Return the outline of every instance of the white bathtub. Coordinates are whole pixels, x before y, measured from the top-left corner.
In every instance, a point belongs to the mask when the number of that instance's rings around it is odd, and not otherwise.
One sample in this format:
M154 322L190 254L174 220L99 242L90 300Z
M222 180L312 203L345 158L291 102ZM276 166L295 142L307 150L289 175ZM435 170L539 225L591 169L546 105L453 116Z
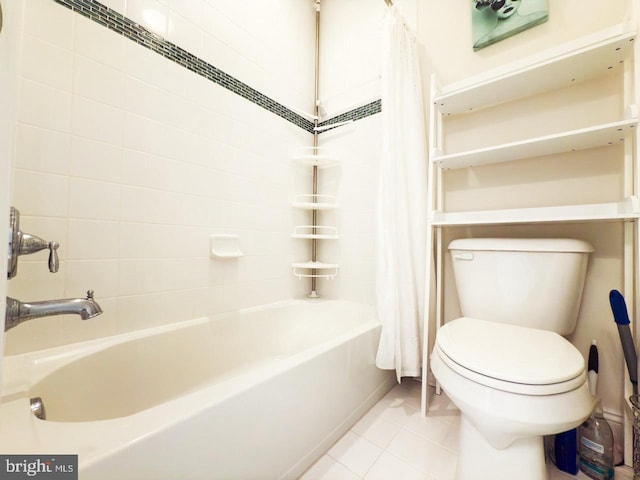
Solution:
M5 454L78 454L80 479L124 479L261 479L296 478L339 438L357 419L394 385L394 373L378 370L373 363L381 328L371 307L346 301L289 301L226 315L201 319L28 354L5 357L3 400L0 410L0 453ZM35 419L30 410L29 398L41 396L48 420Z

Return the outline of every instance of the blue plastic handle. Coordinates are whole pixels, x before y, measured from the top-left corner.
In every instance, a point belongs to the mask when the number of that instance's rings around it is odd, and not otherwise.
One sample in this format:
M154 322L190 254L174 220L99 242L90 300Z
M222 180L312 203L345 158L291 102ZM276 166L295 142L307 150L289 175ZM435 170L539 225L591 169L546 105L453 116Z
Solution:
M610 303L618 330L624 355L628 370L630 380L632 384L634 394L638 394L638 376L637 355L629 324L630 322L626 305L624 298L620 292L616 290L612 290L609 295L610 299Z
M615 322L620 325L629 325L630 322L627 310L626 303L623 296L619 291L615 290L611 290L609 295L610 303L614 318Z

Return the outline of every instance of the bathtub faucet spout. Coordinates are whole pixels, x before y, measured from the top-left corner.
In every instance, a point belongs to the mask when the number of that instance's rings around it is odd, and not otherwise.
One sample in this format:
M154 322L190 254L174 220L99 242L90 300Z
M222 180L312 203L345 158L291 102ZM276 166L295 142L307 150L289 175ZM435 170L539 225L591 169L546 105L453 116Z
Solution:
M36 318L65 314L76 314L80 316L83 321L94 317L102 313L102 309L93 298L94 292L89 290L86 298L79 298L50 300L35 302L22 302L7 296L6 301L5 332L23 322Z

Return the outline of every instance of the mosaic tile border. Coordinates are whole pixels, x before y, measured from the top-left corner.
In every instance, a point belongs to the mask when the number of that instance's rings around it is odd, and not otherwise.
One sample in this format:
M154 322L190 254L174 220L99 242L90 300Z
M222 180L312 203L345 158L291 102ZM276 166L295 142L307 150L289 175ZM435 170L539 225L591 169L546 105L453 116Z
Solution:
M379 99L341 114L324 121L319 124L319 127L323 127L342 122L351 120L356 121L381 112L382 107L382 103L381 99ZM332 128L327 128L324 132L332 130Z
M95 0L52 0L82 15L190 70L231 91L290 122L310 133L314 132L314 126L312 122L232 76L151 31ZM381 112L381 102L378 100L322 122L321 126L348 120L356 120Z

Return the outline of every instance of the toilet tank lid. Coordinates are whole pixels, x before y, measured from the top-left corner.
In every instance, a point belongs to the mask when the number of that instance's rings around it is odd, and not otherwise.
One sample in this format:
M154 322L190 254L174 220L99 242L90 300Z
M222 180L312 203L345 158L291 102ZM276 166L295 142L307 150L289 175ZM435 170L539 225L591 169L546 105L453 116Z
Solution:
M464 238L451 241L448 247L451 250L495 251L514 251L537 252L593 252L593 247L587 242L581 240L564 238Z

